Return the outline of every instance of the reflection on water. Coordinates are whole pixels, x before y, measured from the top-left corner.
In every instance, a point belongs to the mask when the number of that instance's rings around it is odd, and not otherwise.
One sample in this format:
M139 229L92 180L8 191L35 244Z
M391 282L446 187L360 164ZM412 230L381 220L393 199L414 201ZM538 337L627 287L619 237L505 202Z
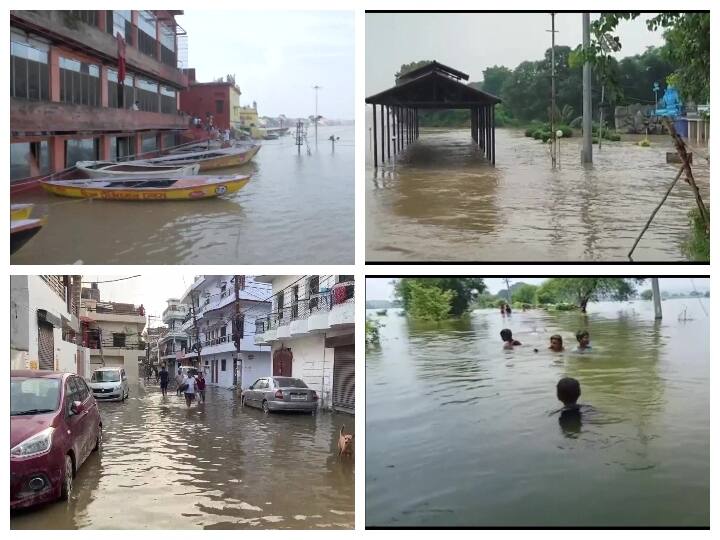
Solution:
M294 415L280 414L266 415L257 409L241 408L229 391L209 387L207 403L187 409L183 399L171 392L164 399L156 387L134 388L127 403L100 403L104 429L103 454L93 454L81 468L74 482L72 500L68 503L55 503L13 515L11 521L12 529L130 528L166 529L315 528L354 528L354 462L337 458L335 447L341 424L354 433L354 417L342 414Z
M513 129L497 129L497 164L494 169L484 161L480 152L471 144L468 130L423 130L419 140L398 157L397 161L375 171L372 166L372 153L367 153L366 211L367 261L411 260L420 261L435 260L524 261L627 260L628 251L677 170L677 166L665 164L665 152L672 150L668 137L655 137L651 148L639 148L631 140L615 143L604 143L602 150L594 150L594 167L585 168L579 162L580 137L561 141L561 169L552 172L547 147ZM686 183L679 182L632 256L638 261L685 260L680 246L689 232L687 213L695 206L693 193ZM703 197L707 199L709 191L709 166L703 159L697 159L693 170Z
M573 312L550 313L536 309L504 318L495 310L478 310L465 320L438 324L412 323L392 309L385 318L367 312L384 323L380 345L367 351L367 398L366 513L368 525L589 526L709 525L709 323L697 299L664 301L664 320L654 322L652 302L591 303L589 316ZM560 415L554 385L564 376L580 380L582 415ZM589 330L594 351L583 355L573 353L576 330ZM507 326L524 345L504 352L499 333ZM553 353L548 350L550 334L562 334L567 352ZM695 320L683 322L677 318L685 307Z
M238 168L208 172L208 174L252 173L252 179L243 189L227 198L189 201L136 203L116 201L92 201L68 199L47 195L42 190L17 195L12 202L38 204L37 213L48 212L48 223L38 235L12 257L12 264L70 264L81 261L87 264L222 264L353 263L354 255L354 126L334 126L318 128L318 151L311 143L312 157L303 152L298 157L293 136L262 142L262 148L251 163ZM333 154L328 138L332 133L340 137Z

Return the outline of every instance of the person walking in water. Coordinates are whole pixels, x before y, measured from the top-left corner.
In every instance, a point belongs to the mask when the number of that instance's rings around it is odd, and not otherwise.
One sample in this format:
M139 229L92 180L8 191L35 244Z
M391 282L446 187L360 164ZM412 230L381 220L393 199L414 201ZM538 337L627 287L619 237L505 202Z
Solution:
M199 371L196 377L196 382L198 397L198 403L205 403L205 393L206 383L203 372Z
M169 374L164 364L160 369L159 376L160 386L162 393L163 397L167 397L167 390L169 379Z
M187 407L189 408L195 398L196 389L197 385L197 381L193 375L188 374L188 375L184 380L183 385L185 385L184 394L186 402Z
M176 395L180 395L181 391L181 387L183 383L184 377L182 373L181 367L178 367L178 372L175 378L176 386Z

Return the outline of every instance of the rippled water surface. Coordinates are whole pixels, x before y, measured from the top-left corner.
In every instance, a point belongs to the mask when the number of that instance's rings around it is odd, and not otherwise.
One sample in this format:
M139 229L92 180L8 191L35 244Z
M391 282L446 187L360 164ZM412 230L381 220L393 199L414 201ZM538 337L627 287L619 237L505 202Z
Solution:
M578 313L516 312L507 320L494 310L475 311L468 320L429 325L412 323L393 309L384 318L369 310L368 314L382 322L380 347L367 348L366 519L368 525L587 526L709 526L709 323L698 299L665 301L663 322L655 323L651 302L591 303L587 319ZM591 405L595 411L584 416L581 424L560 424L554 386L564 375L578 379L583 392L579 402ZM575 345L574 333L581 328L588 328L595 351L591 354L553 353L547 350L550 334L561 333L568 348ZM507 326L524 345L512 351L503 351L499 331ZM677 320L684 309L688 320Z
M12 529L118 528L127 529L171 529L354 528L354 463L348 459L339 460L335 455L337 438L341 424L354 433L354 417L342 414L295 415L283 414L266 415L260 410L240 407L230 391L208 388L206 404L187 409L183 399L171 392L163 399L156 385L146 390L142 387L131 389L131 397L124 403L100 403L104 429L104 441L101 456L94 452L80 469L73 486L73 496L69 503L54 503L12 515Z
M497 129L496 168L489 166L471 143L469 130L422 130L421 137L393 162L374 171L370 147L366 152L366 260L371 261L413 260L418 261L625 261L635 239L677 172L679 166L666 164L665 152L672 150L668 136L654 137L651 148L640 148L627 135L622 142L604 142L602 150L594 146L594 165L585 169L579 162L580 137L562 140L560 169L552 171L547 146L527 137L517 129ZM687 213L696 206L690 187L682 180L677 185L639 244L633 256L636 261L660 261L685 260L682 245L690 231ZM709 165L697 154L693 171L705 202L709 204Z
M263 141L261 150L249 164L233 169L210 171L206 174L252 174L252 179L241 191L228 197L208 200L151 202L91 201L61 198L36 190L13 197L13 203L35 202L38 206L33 213L48 213L48 222L41 232L11 258L13 264L70 264L81 261L87 264L297 264L307 263L351 264L354 257L354 126L349 126L319 127L317 152L311 142L312 156L304 151L298 156L293 136L287 135L276 140ZM329 138L331 134L341 137L332 154Z

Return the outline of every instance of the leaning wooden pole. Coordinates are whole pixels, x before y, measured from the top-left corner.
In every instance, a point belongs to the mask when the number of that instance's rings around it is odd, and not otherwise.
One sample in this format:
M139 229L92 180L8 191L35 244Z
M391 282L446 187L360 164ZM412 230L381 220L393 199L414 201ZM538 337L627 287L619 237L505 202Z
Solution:
M673 124L665 116L662 121L665 126L668 130L673 141L679 156L683 163L686 182L690 185L695 197L696 203L705 227L705 231L709 231L709 217L707 209L703 201L693 175L688 154L683 139L677 132Z

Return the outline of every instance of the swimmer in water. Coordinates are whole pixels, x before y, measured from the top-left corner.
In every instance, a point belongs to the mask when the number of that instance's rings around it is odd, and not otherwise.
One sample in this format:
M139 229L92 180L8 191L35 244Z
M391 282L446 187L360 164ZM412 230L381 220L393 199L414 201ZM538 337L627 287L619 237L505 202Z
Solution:
M565 350L563 345L563 341L562 336L557 334L550 337L550 345L548 349L555 352L561 352Z
M576 338L578 342L578 346L576 348L573 352L581 353L593 351L590 343L589 332L586 330L581 330L576 333Z
M565 377L558 382L556 388L557 398L564 404L563 408L558 411L560 414L558 421L564 434L569 437L573 437L581 431L582 423L582 406L576 403L581 394L580 384L575 378Z
M513 339L512 332L510 329L503 329L500 333L501 338L504 342L503 349L511 349L515 346L521 345L521 342Z

